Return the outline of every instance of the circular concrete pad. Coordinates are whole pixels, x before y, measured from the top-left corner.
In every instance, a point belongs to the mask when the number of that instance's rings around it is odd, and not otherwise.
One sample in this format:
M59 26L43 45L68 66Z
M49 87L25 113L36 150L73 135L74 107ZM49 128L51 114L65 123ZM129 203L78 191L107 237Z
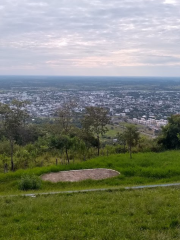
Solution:
M48 181L56 183L57 182L75 182L82 181L88 179L98 180L110 178L114 177L119 175L120 173L114 170L108 169L103 169L99 168L101 169L91 169L79 170L63 171L55 173L51 173L45 174L41 177L43 181Z

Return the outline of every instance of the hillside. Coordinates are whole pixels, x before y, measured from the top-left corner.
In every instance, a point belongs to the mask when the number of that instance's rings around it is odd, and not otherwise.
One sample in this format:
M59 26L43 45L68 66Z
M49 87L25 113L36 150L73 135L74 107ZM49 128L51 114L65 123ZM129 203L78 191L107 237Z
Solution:
M43 182L42 188L40 190L36 190L36 192L58 191L67 190L84 189L97 188L116 187L138 185L156 183L176 182L180 181L180 151L167 151L160 153L141 153L133 154L133 159L129 159L129 154L120 154L108 156L100 157L86 161L76 164L62 165L46 167L42 167L24 170L19 170L14 173L10 172L6 174L0 174L0 194L3 195L9 194L22 193L22 191L18 190L18 183L24 174L34 174L39 176L45 173L54 172L77 169L83 169L104 168L113 169L121 173L119 176L113 178L101 180L93 181L95 180L87 180L80 182L61 182L57 183Z

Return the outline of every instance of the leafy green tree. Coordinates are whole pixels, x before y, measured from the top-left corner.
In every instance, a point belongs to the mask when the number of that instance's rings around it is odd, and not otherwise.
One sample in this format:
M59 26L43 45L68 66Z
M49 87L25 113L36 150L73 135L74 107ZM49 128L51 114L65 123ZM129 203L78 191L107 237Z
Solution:
M55 129L54 129L56 134L59 133L65 135L70 135L72 130L74 126L73 122L74 120L75 114L74 109L76 105L76 103L70 102L66 102L68 103L64 103L56 112L56 120Z
M129 148L130 158L132 158L132 147L137 145L139 138L139 133L137 127L134 125L127 125L125 130L123 134L124 138L125 139L127 144Z
M96 138L91 134L93 133L88 132L84 129L81 129L81 131L79 131L78 136L85 144L88 150L89 149L92 147L93 147L97 148L98 146L98 142L97 138Z
M25 107L27 103L28 102L24 102L15 100L13 101L12 101L10 105L6 104L0 104L0 110L1 120L1 125L4 131L4 134L7 138L9 140L11 153L11 171L14 171L14 162L13 158L14 150L14 144L16 141L18 134L19 136L20 129L24 128L25 126L26 120L28 117L27 111L26 111Z
M119 133L118 131L117 136L117 143L123 146L124 148L124 154L126 150L125 148L126 146L126 142L125 135L123 133Z
M37 126L38 125L32 124L30 124L25 127L20 128L18 132L18 134L15 139L17 144L23 146L24 146L30 143L33 143L38 140L39 137L43 137L45 134L42 129Z
M75 113L74 108L76 107L76 103L71 101L65 103L56 111L55 116L56 120L53 126L51 126L51 137L50 146L54 148L58 149L62 151L65 151L67 161L69 164L70 159L69 158L69 150L74 147L73 146L75 143L74 137L76 136L76 128L74 125Z
M162 145L165 149L178 149L180 148L180 144L179 137L178 137L180 134L180 114L176 114L178 115L172 115L172 116L168 118L168 124L166 126L162 127L162 131L159 137L158 138L158 143Z
M74 138L71 138L66 135L55 135L57 136L52 136L50 140L50 146L51 148L55 148L59 150L65 151L66 157L68 163L68 165L70 161L68 152L69 152L70 149L74 147L72 146L77 143L76 142Z
M98 155L99 157L100 145L100 136L104 134L108 131L107 126L110 122L110 118L108 115L108 110L102 107L95 107L91 106L85 108L85 113L82 119L82 125L84 130L89 134L91 134L96 137L97 141L97 145Z

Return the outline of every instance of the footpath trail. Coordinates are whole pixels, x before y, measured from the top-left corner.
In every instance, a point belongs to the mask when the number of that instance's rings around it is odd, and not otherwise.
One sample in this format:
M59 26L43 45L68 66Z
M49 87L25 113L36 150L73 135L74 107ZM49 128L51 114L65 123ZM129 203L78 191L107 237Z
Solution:
M0 196L1 198L8 197L20 197L18 196L25 197L34 197L43 195L47 195L64 194L78 193L95 192L105 191L122 190L134 190L143 189L152 188L167 187L180 186L180 183L172 183L168 184L169 183L165 184L161 184L147 185L138 186L126 187L110 188L92 189L77 190L65 191L50 192L38 193L21 194L11 195L2 195Z

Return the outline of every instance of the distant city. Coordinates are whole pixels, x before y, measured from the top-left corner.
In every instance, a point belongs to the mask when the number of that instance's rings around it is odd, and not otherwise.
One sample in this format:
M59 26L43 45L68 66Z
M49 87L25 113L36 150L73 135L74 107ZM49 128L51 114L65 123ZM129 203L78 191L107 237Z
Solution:
M106 78L103 82L103 78L90 79L89 83L87 78L83 81L82 76L80 80L76 77L73 82L73 78L60 78L46 79L44 84L43 77L39 78L34 77L23 80L23 77L8 77L0 77L0 103L10 103L14 98L22 101L27 100L31 103L27 107L28 111L32 116L32 118L43 117L53 117L57 108L69 100L77 102L76 112L82 112L86 106L101 106L109 109L110 114L112 117L113 121L123 120L145 125L155 129L167 124L167 119L170 115L180 113L180 81L177 79L172 80L165 79L164 84L162 79L129 79L116 78L110 79ZM24 82L21 86L20 82Z

